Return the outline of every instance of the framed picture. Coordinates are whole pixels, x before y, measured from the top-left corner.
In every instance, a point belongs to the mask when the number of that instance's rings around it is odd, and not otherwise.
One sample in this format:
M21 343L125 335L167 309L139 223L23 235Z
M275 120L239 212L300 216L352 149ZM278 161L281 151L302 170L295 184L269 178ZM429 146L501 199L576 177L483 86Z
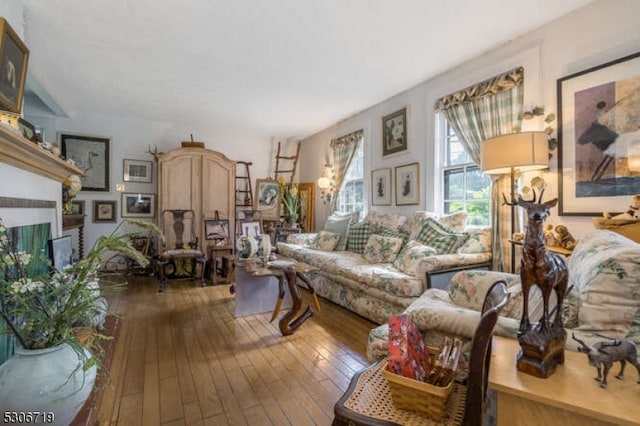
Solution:
M116 200L93 200L93 222L97 223L104 222L116 222Z
M84 215L85 213L85 201L83 200L72 200L71 203L71 210L70 214L73 215Z
M253 221L239 221L239 225L240 235L244 236L259 237L262 233L262 220L255 220Z
M81 178L82 182L82 191L92 191L109 192L110 174L110 139L102 137L64 133L59 133L59 137L62 155L68 160L73 160L78 167L85 173Z
M632 196L640 191L640 143L638 143L640 122L640 52L562 78L557 81L558 107L558 136L559 144L558 159L559 215L572 216L601 216L604 210L612 213L627 211Z
M72 264L72 237L69 235L49 240L51 261L55 270L62 272L64 268Z
M372 178L371 187L372 193L371 195L372 205L391 205L392 196L391 195L392 190L391 183L391 168L372 170Z
M123 161L123 180L127 182L135 182L152 183L152 161L125 159Z
M269 179L256 179L256 191L255 196L254 209L261 212L262 218L264 220L279 220L279 198L280 200L279 187L277 181Z
M391 114L387 115L382 118L382 135L383 157L393 154L399 153L407 150L408 145L407 124L407 109L406 107Z
M19 118L18 122L19 128L19 129L22 134L26 139L33 140L34 136L36 135L36 131L35 126L30 123L22 118Z
M419 164L418 162L396 167L395 170L395 183L396 205L416 205L420 203L420 195Z
M298 215L298 220L303 229L303 231L308 233L313 232L314 218L314 191L315 185L312 181L311 183L298 183L298 191L300 199Z
M147 193L148 194L136 193L121 193L121 204L122 208L121 215L122 217L145 218L151 218L155 216L155 194Z
M215 240L228 239L230 238L229 229L229 220L205 220L205 238L208 240Z
M4 18L0 17L0 109L9 111L17 114L21 113L25 82L26 80L29 50Z

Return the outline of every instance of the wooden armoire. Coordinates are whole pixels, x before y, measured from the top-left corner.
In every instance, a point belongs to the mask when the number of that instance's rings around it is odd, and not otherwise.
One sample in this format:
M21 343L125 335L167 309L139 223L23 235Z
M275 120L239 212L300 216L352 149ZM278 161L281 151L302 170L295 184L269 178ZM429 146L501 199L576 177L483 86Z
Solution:
M220 219L225 219L229 221L230 238L234 239L235 219L235 162L219 152L203 148L188 147L175 149L166 153L158 154L158 208L159 226L163 228L162 217L162 211L170 209L194 209L196 219L195 226L199 246L206 255L208 251L208 246L214 244L214 240L206 240L204 223L205 219L215 219L216 210Z

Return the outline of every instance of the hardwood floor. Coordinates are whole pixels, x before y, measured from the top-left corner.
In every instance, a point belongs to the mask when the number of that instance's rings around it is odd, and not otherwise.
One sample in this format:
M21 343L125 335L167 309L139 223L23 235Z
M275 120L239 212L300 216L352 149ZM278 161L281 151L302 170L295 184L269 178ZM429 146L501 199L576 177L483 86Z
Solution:
M110 307L122 316L122 326L111 367L111 380L105 391L99 414L100 425L329 425L333 418L333 406L345 390L353 374L368 365L366 358L367 333L375 324L320 298L322 311L309 319L291 336L282 337L275 322L269 323L271 313L234 318L234 296L229 293L229 285L200 287L197 281L170 281L164 293L157 293L157 280L153 277L129 277L128 290L109 295ZM308 303L309 293L301 292Z

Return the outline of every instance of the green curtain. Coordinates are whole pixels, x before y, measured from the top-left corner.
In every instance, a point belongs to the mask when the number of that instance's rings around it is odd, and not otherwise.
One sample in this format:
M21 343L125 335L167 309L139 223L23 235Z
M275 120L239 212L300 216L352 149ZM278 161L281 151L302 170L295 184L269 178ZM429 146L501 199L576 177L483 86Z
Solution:
M524 69L519 67L488 80L439 99L435 106L446 118L474 162L480 164L482 142L492 137L514 132L519 125L519 117L523 109L524 87ZM510 236L510 207L502 205L502 194L510 194L510 176L499 176L492 179L491 214L493 262L492 269L505 271L511 260L510 245L506 243ZM519 232L519 221L516 216L516 228L513 232ZM520 214L516 208L516 215Z
M350 165L356 151L363 138L363 131L362 129L336 139L332 140L330 145L333 151L333 164L335 189L335 193L331 200L330 208L332 212L335 210L339 192Z

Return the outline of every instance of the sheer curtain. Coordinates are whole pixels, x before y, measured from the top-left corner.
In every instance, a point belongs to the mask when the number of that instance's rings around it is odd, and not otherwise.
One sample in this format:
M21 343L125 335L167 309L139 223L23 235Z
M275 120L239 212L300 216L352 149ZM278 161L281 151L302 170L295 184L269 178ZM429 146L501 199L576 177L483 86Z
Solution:
M481 143L488 138L504 134L512 133L519 124L523 104L524 86L524 68L519 67L475 85L443 97L437 101L435 106L446 118L474 162L480 164ZM492 270L507 270L506 265L510 264L511 255L507 241L510 237L510 207L502 205L501 193L510 194L509 175L492 177L491 215L493 259Z
M332 140L330 145L333 151L333 162L334 176L336 192L331 200L330 211L334 212L338 198L338 194L355 153L363 138L363 131L362 129L333 140Z

